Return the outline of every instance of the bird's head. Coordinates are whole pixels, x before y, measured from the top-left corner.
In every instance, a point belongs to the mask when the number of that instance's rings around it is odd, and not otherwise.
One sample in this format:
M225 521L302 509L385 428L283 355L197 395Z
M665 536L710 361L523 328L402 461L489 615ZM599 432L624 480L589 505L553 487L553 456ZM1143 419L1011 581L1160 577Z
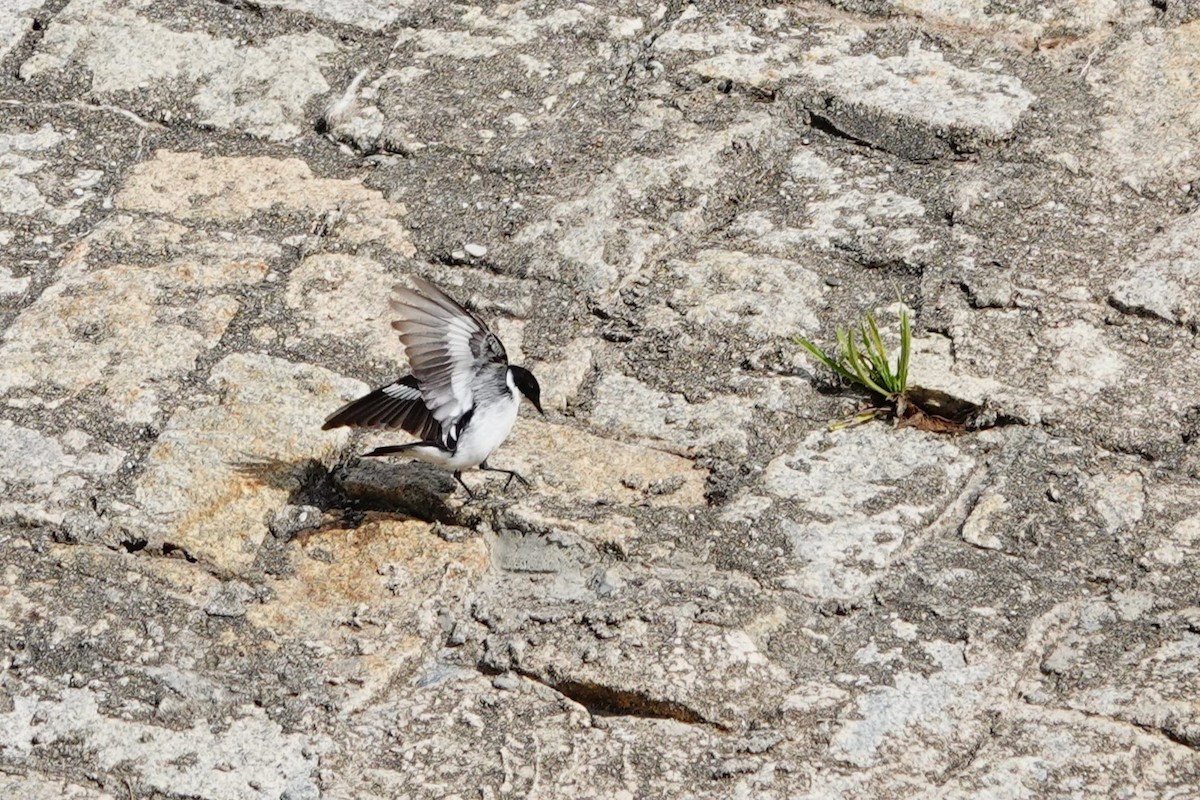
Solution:
M526 397L544 417L545 413L540 402L540 387L537 380L529 370L518 366L510 366L513 382L520 393Z

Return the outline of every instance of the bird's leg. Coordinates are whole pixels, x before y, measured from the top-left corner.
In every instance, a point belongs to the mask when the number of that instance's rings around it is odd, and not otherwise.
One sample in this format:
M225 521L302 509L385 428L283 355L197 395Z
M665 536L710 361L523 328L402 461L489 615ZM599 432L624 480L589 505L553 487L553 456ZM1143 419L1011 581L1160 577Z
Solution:
M529 486L531 482L515 471L490 467L485 460L479 466L480 470L506 473L509 477L505 485L505 490L509 487L513 478L517 479L524 485Z
M469 500L473 500L475 496L474 492L470 489L464 481L463 482L461 471L454 471L453 476L464 489L466 491Z

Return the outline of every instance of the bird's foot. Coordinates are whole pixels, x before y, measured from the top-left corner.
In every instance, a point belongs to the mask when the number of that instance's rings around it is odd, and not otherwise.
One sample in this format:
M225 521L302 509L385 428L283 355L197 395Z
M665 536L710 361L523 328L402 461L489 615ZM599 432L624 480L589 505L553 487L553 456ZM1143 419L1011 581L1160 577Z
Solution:
M453 476L464 489L468 497L468 501L474 500L476 495L467 485L463 480L461 471L454 471Z
M488 471L504 473L509 476L505 484L506 491L510 487L511 483L514 478L521 482L524 486L531 486L530 481L516 471L490 467L485 461L479 465L480 469L484 471Z

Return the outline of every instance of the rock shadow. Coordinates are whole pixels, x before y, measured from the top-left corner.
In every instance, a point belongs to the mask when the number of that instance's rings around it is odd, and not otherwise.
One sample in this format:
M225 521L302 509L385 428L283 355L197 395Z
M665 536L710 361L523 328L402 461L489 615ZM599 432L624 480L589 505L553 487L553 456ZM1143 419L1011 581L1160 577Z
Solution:
M346 528L359 527L368 514L460 525L460 510L448 502L459 488L451 476L429 465L418 463L396 463L353 457L346 462L329 467L314 458L295 460L259 459L234 462L234 469L242 476L288 492L287 508L279 510L280 517L293 508L314 508L320 511L320 527L336 526Z

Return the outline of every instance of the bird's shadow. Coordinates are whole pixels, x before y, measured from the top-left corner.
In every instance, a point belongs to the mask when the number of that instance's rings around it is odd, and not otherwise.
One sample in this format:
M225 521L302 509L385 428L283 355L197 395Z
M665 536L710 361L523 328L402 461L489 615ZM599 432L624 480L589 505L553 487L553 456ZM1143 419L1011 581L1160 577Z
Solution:
M451 475L419 462L397 463L354 457L330 467L315 459L288 460L250 457L232 463L233 470L242 477L288 493L288 505L318 507L327 519L340 527L351 528L361 525L369 514L459 525L464 524L462 506L449 502L459 488Z

